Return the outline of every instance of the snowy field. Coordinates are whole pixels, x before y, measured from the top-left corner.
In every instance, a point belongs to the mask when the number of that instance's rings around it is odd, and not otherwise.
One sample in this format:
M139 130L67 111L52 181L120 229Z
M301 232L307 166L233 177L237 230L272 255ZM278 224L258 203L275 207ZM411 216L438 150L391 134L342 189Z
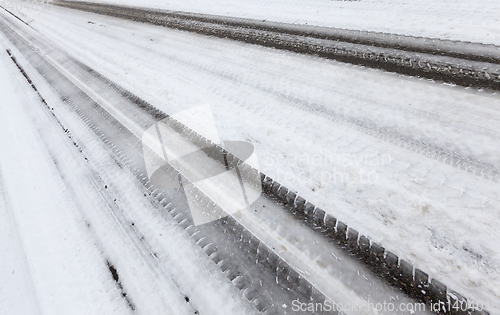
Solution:
M443 84L316 58L56 7L51 12L16 12L39 33L40 38L55 41L70 54L170 115L201 105L210 105L221 140L248 141L255 146L261 171L286 186L458 292L481 303L500 305L500 232L500 184L424 154L425 144L476 161L482 161L487 169L500 169L500 99L499 94ZM131 176L114 165L97 138L88 131L87 148L101 164L94 166L116 185L115 192L123 197L122 205L132 214L137 208L154 231L167 230L169 237L154 239L167 256L175 253L182 261L171 260L173 270L156 269L160 277L150 274L125 233L106 233L117 228L108 214L92 233L85 227L84 213L99 219L107 205L90 180L80 180L89 176L79 151L65 141L21 75L4 51L13 45L0 35L1 94L0 137L0 244L3 255L0 314L23 314L20 307L33 308L33 312L97 314L123 313L127 309L103 262L103 253L125 271L124 278L141 307L151 314L167 309L173 314L187 314L201 307L207 314L231 314L252 312L248 303L240 300L232 285L183 233L178 232L174 223L156 224L155 213L133 186ZM120 0L113 3L289 22L500 44L499 1L396 2L390 1L286 1L261 2L231 1L140 2ZM58 114L82 130L86 128L61 102L41 76L36 81L46 99L60 105ZM194 293L190 304L179 291ZM146 293L139 290L150 283L156 283ZM393 142L391 135L403 136L406 140ZM194 121L189 127L201 131ZM0 19L11 18L1 11Z
M429 0L416 1L402 0L364 0L352 1L330 0L187 0L183 1L161 0L104 0L96 2L202 13L292 23L381 32L484 43L500 45L500 2L495 0L441 0L437 1Z

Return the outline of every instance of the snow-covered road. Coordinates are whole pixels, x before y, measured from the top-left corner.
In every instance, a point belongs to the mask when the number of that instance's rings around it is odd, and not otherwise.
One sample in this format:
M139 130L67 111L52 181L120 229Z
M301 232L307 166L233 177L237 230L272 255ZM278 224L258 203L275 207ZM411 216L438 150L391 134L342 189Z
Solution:
M19 12L18 16L28 23L40 42L57 43L69 54L168 114L175 114L199 105L209 104L221 140L250 141L255 147L260 170L385 247L455 290L480 303L500 305L500 247L497 243L500 202L498 177L492 177L500 167L500 99L496 93L473 90L260 47L55 7L49 12ZM110 313L136 309L149 314L163 312L184 314L196 312L222 314L255 312L249 303L173 219L167 220L145 199L134 176L120 167L106 148L11 43L2 37L2 52L9 48L23 64L55 115L48 114L6 53L2 53L2 121L0 166L1 172L2 249L9 257L2 269L13 273L5 280L9 289L0 305L17 311L19 305L46 313L74 313L78 302L80 313ZM137 230L126 225L130 222L142 222L142 235L152 244L146 246ZM58 123L71 127L70 137L80 137L76 148ZM203 135L203 128L197 120L182 122ZM107 262L116 265L121 281L114 281ZM1 18L23 25L2 11ZM446 160L447 155L456 156L452 166ZM150 251L160 256L152 260ZM296 227L296 233L307 233ZM116 299L126 293L128 298Z
M55 106L53 112L65 117L65 123L71 123L72 131L85 139L85 145L77 147L72 142L82 143L75 137L69 138L56 118L43 108L36 94L32 92L6 53L2 55L2 97L5 105L2 117L2 152L11 152L8 156L2 154L2 242L2 298L0 305L2 314L50 313L55 314L124 314L136 309L146 314L193 314L200 306L206 314L228 313L245 314L252 307L234 296L237 290L189 237L175 222L162 219L151 204L144 201L143 193L136 189L132 177L121 169L103 147L101 141L66 107L57 107L60 98L41 80L36 80L38 87L43 90L48 104ZM128 215L148 226L148 238L160 259L154 259L129 224L124 224L121 216ZM107 263L111 263L118 272L120 286L114 280ZM2 38L2 49L8 48ZM127 294L128 299L123 299L123 293Z

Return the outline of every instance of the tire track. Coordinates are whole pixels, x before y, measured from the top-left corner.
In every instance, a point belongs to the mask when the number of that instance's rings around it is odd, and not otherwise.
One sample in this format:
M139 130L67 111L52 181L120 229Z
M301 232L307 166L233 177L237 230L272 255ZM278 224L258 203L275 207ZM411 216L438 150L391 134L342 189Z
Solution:
M81 146L62 122L58 118L54 113L52 108L47 103L27 73L17 60L10 50L7 50L9 55L30 86L36 93L48 117L53 121L54 125L59 126L68 139L78 151L84 160L86 174L87 178L94 188L96 193L100 196L102 201L106 204L107 216L112 220L120 227L127 237L128 241L128 246L132 252L138 253L142 259L150 269L155 276L153 279L161 279L149 284L151 287L164 288L168 287L167 282L175 279L160 265L159 261L154 259L154 254L146 245L143 241L143 237L129 224L131 223L119 214L124 212L120 207L97 171L90 166L93 161L87 158ZM87 228L96 242L94 243L101 255L103 263L109 271L110 279L114 280L116 287L128 308L132 311L136 311L136 306L127 288L119 278L118 274L120 269L116 264L112 263L120 254L113 253L108 244L102 241L102 223L97 223L95 219L93 220L77 202L77 209L86 223ZM67 188L74 200L81 200L81 196L77 192L72 182L65 176L65 172L62 168L65 163L58 155L57 153L49 149L53 147L48 140L51 136L50 134L41 137L59 173L60 178L64 181ZM37 121L35 121L38 131L43 136L47 131L37 125ZM190 314L195 314L196 310L190 303ZM182 292L179 285L178 287L179 292ZM105 229L116 230L108 227Z
M357 38L351 35L337 36L316 31L304 31L302 27L294 27L290 25L282 25L262 26L262 22L249 21L243 22L239 19L224 19L214 16L209 17L186 13L175 13L86 2L66 1L57 1L55 5L101 14L193 32L200 34L231 39L304 54L308 54L369 67L461 85L500 90L500 68L496 48L478 44L447 42L431 45L436 47L429 52L424 43L437 41L424 38L422 43L415 39L403 40L403 42L412 42L414 45L402 44L397 35L388 35L382 41L379 35L369 33ZM470 50L471 45L473 51L483 51L478 55L463 51ZM473 60L484 60L485 58L496 63ZM464 59L455 57L461 55Z
M286 100L288 104L302 110L307 111L321 117L324 117L337 124L346 126L357 131L416 153L430 159L433 159L462 171L470 173L494 182L498 183L500 179L500 170L496 165L482 160L472 155L468 155L433 144L429 141L415 139L412 135L404 134L397 131L389 127L380 127L375 123L366 118L359 118L347 115L326 107L317 103L312 103L305 99L291 96L277 89L260 84L258 80L247 80L243 79L235 72L220 70L200 63L194 64L190 61L162 52L158 52L158 54L189 69L198 70L202 69L206 73L219 78L231 84L242 84L280 100ZM423 117L433 116L430 113L396 109L408 112L414 116ZM465 126L456 122L454 125L473 130L469 126ZM343 95L348 95L346 92L337 90L336 92ZM483 133L490 134L485 129ZM392 108L396 106L386 105ZM491 135L497 137L497 133ZM146 54L151 51L145 51Z

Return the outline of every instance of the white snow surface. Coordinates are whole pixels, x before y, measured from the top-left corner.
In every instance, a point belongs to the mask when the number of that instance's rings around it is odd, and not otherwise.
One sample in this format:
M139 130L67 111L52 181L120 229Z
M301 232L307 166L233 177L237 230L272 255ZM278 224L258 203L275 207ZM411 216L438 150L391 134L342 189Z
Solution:
M121 170L100 140L57 95L48 84L10 43L0 34L0 66L2 70L0 78L1 111L0 124L0 248L2 255L0 262L0 314L192 314L196 312L207 314L253 314L253 307L243 299L237 289L189 236L174 220L166 220L144 199L143 194L134 184L134 176ZM6 53L9 48L26 70L62 123L81 138L74 136L70 139L39 99ZM149 252L142 253L129 229L119 224L120 213L144 232L161 265L148 263ZM105 261L110 261L118 272L121 283L135 310L131 309L108 269ZM110 193L115 199L111 204L106 199ZM114 202L120 212L111 212ZM92 180L92 174L98 174L98 180Z
M0 141L1 193L2 235L0 241L2 248L1 275L1 299L0 306L2 314L57 313L69 313L80 314L97 313L110 314L124 309L119 301L113 301L111 296L103 293L112 289L106 285L112 277L106 275L105 263L99 263L99 254L93 244L92 238L85 232L81 219L77 213L77 206L72 199L49 156L26 111L30 105L39 106L38 101L26 88L26 83L4 52L0 57L2 70L1 83L2 107ZM2 52L6 48L2 37Z
M102 0L94 2L118 4L132 6L184 11L263 20L281 22L380 32L484 43L500 45L500 2L496 0L441 0L437 1L429 0L365 0L351 1L329 0L175 0Z
M427 157L415 151L370 135L366 130L345 122L344 116L374 125L380 130L388 129L500 167L500 99L498 94L442 84L316 58L218 39L56 7L50 12L24 12L20 15L45 37L63 44L68 52L167 113L172 114L203 104L210 104L221 140L240 140L253 142L256 148L261 171L282 183L352 227L460 293L481 303L500 305L500 251L498 227L500 223L500 184ZM288 2L286 7L296 15L263 9L253 2L201 6L192 1L156 5L163 8L190 11L210 13L259 18L259 14L266 14L266 19L300 23L322 23L328 20L330 26L497 43L499 34L493 11L497 2L477 2L477 9L462 1L404 3L384 2L310 2L330 8L331 17L320 10L314 15L309 7L304 9L301 20L297 20L302 2ZM33 201L45 201L38 188L27 184L33 176L43 184L45 167L33 164L35 159L23 153L41 145L21 108L7 106L18 98L12 94L13 86L6 85L2 94L2 110L10 114L2 116L2 147L0 165L8 195L3 191L2 215L7 217L10 204L20 203L14 222ZM70 198L62 194L43 205L43 210L74 209L76 205L68 205ZM30 296L32 283L38 278L26 276L25 296ZM70 232L91 242L81 226ZM463 21L472 14L474 24L483 16L479 28ZM43 189L58 191L54 178ZM12 252L12 261L22 261L22 252ZM15 133L17 122L30 132ZM27 257L33 257L28 248L39 248L26 241ZM88 257L98 257L96 250L89 246ZM338 21L340 7L350 9ZM46 307L42 298L32 297L42 308ZM394 23L397 9L402 14L400 23ZM87 285L100 287L102 280L97 279ZM35 163L51 163L46 155ZM102 264L102 277L110 277ZM31 266L20 271L29 276ZM485 33L486 24L494 31ZM375 9L386 10L380 15ZM272 2L277 8L282 2Z

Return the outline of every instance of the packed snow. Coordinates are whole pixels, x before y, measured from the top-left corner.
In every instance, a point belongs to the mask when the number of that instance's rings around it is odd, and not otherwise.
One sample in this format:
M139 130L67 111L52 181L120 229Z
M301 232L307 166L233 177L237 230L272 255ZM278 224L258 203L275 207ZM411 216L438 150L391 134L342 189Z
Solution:
M165 221L153 206L144 200L143 194L134 184L132 174L123 171L104 147L101 141L60 98L20 53L1 35L0 48L4 53L0 55L2 110L0 117L0 212L1 218L0 245L2 251L0 285L0 314L132 314L132 308L148 314L194 314L200 310L207 314L253 314L253 308L247 301L240 298L237 288L228 280L183 229L173 221ZM162 265L152 265L149 253L142 252L129 231L119 224L118 212L111 211L114 202L126 218L145 229L152 248L162 260ZM55 114L63 119L58 121L50 114L5 52L7 48L12 51L30 74L33 81ZM129 296L132 307L128 305L107 266L106 261L112 262L118 273L124 292ZM63 132L59 123L72 128L68 134ZM109 204L110 193L116 199ZM67 137L74 133L83 138Z
M480 303L500 306L500 251L498 226L500 222L500 184L421 154L421 148L404 143L392 143L387 135L395 133L500 168L500 99L497 93L463 88L276 50L55 7L52 11L22 12L18 13L42 36L60 43L71 54L167 113L173 114L204 104L210 104L221 140L249 141L255 145L261 171L295 191L310 201L460 293ZM118 0L114 3L290 22L500 44L497 1L394 2L386 1L322 1L226 2L213 0L213 5L193 1L160 3ZM76 213L79 204L66 194L63 186L47 153L37 159L22 153L44 151L44 146L30 120L26 107L7 105L18 102L24 92L4 75L2 111L2 144L0 159L2 174L2 215L12 221L27 225L18 233L0 235L23 243L25 252L19 250L23 246L3 245L14 265L43 253L38 240L61 242L59 235L39 237L27 232L36 222L44 222L43 211L53 211L52 217L70 216L68 209ZM57 268L35 272L30 269L48 268L42 259L39 264L29 264L21 269L19 277L27 279L18 289L34 300L31 306L47 310L46 296L36 297L30 288L50 279ZM87 253L103 271L82 290L89 293L110 279L94 247L85 245ZM86 245L92 241L79 222L75 228L66 227L73 236L71 252L79 236ZM4 54L2 67L12 75L15 68ZM34 210L37 216L22 215L34 202L44 209ZM92 269L93 265L76 261L72 268ZM173 296L182 314L182 298ZM227 309L245 308L234 301ZM66 258L57 253L60 266ZM189 127L202 131L193 121Z

